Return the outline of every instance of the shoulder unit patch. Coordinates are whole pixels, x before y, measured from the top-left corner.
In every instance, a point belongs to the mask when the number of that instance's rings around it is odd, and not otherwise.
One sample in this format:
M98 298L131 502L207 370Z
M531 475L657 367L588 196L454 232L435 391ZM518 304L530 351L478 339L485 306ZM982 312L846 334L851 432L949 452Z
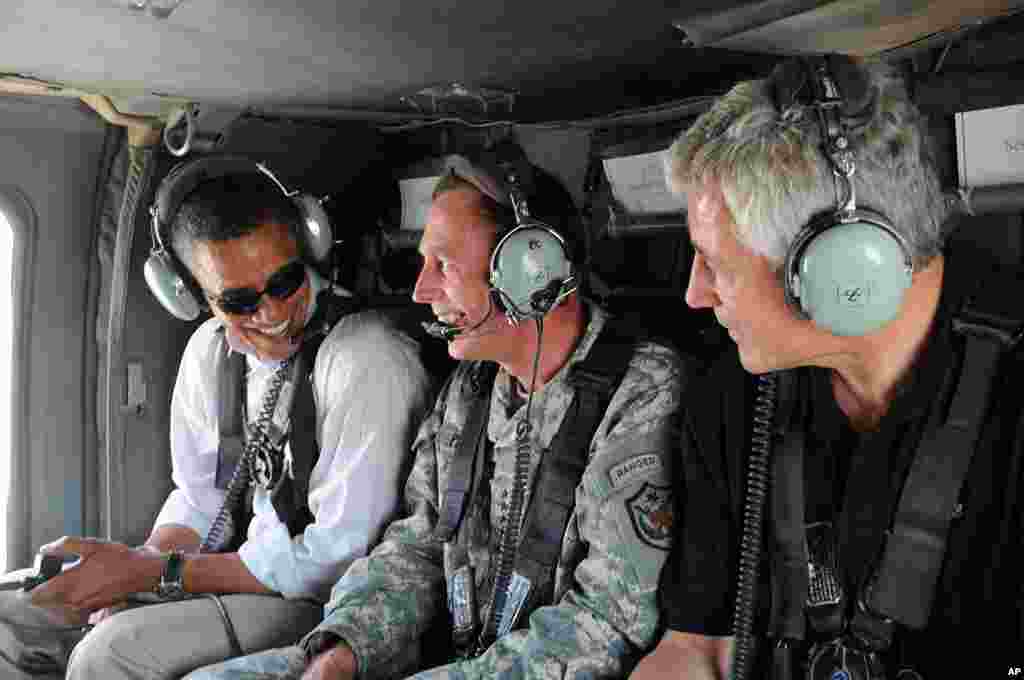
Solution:
M645 482L639 491L626 501L626 506L634 528L640 540L652 547L666 551L670 549L673 523L673 512L671 487L655 485Z

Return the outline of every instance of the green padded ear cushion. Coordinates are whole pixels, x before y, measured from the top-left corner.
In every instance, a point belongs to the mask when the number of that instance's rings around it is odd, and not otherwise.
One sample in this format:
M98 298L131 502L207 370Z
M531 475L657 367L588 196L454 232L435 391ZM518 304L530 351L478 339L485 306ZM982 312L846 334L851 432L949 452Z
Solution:
M893 229L879 217L863 210L811 229L811 233L796 241L785 266L787 297L807 317L826 330L841 336L859 336L877 331L899 314L904 294L911 283L913 267L906 245Z
M492 255L490 281L506 310L519 319L542 317L565 295L574 282L572 265L567 256L565 243L556 232L539 222L524 224L509 232L497 245Z

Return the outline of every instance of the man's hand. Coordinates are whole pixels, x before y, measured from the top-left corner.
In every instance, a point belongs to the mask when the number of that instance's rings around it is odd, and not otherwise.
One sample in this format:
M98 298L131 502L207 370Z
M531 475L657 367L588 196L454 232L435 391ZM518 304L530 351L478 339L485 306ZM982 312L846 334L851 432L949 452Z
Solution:
M343 642L339 642L336 646L316 656L302 677L302 680L351 680L355 677L357 666L354 654L348 645Z
M95 611L90 614L88 620L89 624L93 625L97 625L107 618L129 607L129 602L122 601ZM147 552L159 557L163 558L162 553L160 549L147 543L138 547L137 550ZM168 550L173 549L174 545L168 548Z
M672 631L668 631L653 651L641 660L630 676L630 680L720 680L728 677L732 646L732 638L714 638Z
M273 336L268 336L252 328L247 328L239 324L227 326L227 332L235 346L243 348L253 353L261 360L273 360L282 361L295 353L299 346L300 337L296 336L284 339Z
M164 558L156 551L149 548L132 548L123 544L88 538L66 537L40 548L40 552L53 555L81 557L77 564L31 591L31 601L38 606L92 612L119 603L132 593L152 590L158 582L164 566Z

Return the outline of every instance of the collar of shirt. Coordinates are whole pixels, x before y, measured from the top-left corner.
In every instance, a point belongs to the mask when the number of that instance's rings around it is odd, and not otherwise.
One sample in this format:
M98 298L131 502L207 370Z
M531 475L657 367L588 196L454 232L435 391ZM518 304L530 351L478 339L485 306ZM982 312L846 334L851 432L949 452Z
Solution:
M898 386L892 403L880 426L902 425L926 416L936 402L935 396L941 391L949 368L957 361L955 350L959 344L952 329L953 316L959 311L969 290L972 276L971 257L946 252L941 293L926 345L904 380Z
M560 426L562 418L576 391L568 384L567 379L572 366L586 357L608 319L608 313L590 301L585 300L588 322L585 330L570 358L556 373L551 380L534 393L530 414L535 438L544 446L548 444ZM525 418L526 401L515 397L513 393L515 379L502 368L496 377L488 421L488 437L495 446L514 445L516 438L516 427L520 419Z

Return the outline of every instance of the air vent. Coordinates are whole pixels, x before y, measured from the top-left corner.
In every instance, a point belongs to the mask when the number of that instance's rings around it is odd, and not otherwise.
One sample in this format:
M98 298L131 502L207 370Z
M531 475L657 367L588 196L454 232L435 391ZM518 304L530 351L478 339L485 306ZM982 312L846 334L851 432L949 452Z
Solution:
M137 13L147 13L152 16L159 19L165 19L186 0L108 0L115 6Z
M482 114L487 115L502 114L507 115L511 113L516 97L515 91L476 87L469 87L456 82L425 88L412 95L402 97L402 101L418 111L436 114Z

